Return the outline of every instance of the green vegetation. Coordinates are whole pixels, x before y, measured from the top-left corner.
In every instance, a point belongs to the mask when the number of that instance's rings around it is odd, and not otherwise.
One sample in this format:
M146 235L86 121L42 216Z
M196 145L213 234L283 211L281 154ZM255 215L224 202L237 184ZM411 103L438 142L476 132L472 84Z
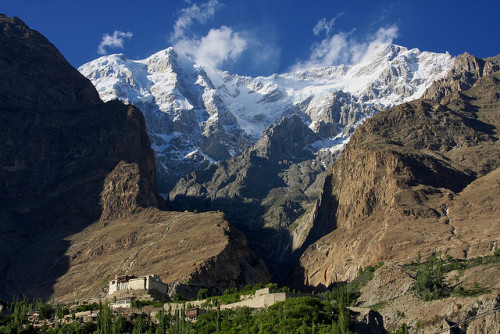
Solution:
M344 306L338 305L334 305L330 302L311 297L301 297L299 298L289 299L271 306L266 309L254 311L248 308L240 308L232 310L221 310L219 309L211 311L198 317L198 321L192 327L193 333L274 333L351 333L350 329L352 325L349 312Z
M394 331L389 332L389 334L408 334L409 332L408 327L406 323L402 323L404 324L398 329Z
M358 276L351 282L347 285L352 293L356 295L356 298L358 298L360 293L361 288L365 286L368 282L372 280L374 276L374 272L378 269L384 265L384 262L379 262L377 265L373 266L367 266L366 268L358 270Z
M172 297L173 302L179 302L186 301L188 300L184 297L178 294L174 294Z
M203 288L199 290L197 294L197 298L198 300L202 300L208 298L209 296L209 290L205 288Z
M473 287L469 289L466 289L460 286L455 288L454 293L459 296L465 297L469 297L478 295L480 294L489 293L491 290L487 288L479 286L479 284L475 282Z
M473 288L468 289L458 286L452 286L444 282L444 274L456 270L462 271L475 266L492 263L500 262L500 253L496 249L493 256L479 257L468 260L462 260L456 259L448 255L444 258L435 254L429 258L426 262L420 262L420 258L415 262L405 265L405 268L416 272L416 282L413 287L415 294L425 301L429 301L446 297L453 295L451 294L462 296L472 296L489 292L489 290L476 284Z
M141 300L133 299L130 304L132 308L141 308L145 306L159 307L163 307L163 305L167 302L165 299L159 300Z
M161 310L153 320L150 315L140 314L127 320L121 313L113 312L107 304L97 303L79 306L74 310L79 312L93 310L98 312L96 322L81 323L74 317L64 324L61 318L70 313L66 306L45 304L40 301L35 305L23 300L10 304L13 314L7 317L0 317L0 334L23 333L92 333L105 334L128 333L149 333L153 334L176 333L340 333L352 333L352 321L350 312L347 307L354 304L361 288L372 278L375 270L383 264L381 263L376 266L362 269L359 276L351 284L340 285L318 297L304 297L289 299L271 306L265 309L255 310L244 308L221 310L219 305L240 300L242 295L252 295L258 290L266 287L276 291L290 292L289 287L280 287L277 283L249 285L240 290L233 288L227 289L222 296L208 297L205 307L209 309L206 313L198 315L198 322L190 323L186 317L186 309L190 308L190 303L184 303L181 309L174 310L170 307L165 311ZM52 322L48 322L36 329L29 321L29 315L35 308L47 319L57 317ZM133 300L130 306L138 308L148 305L162 307L165 301L143 301ZM199 289L198 298L206 298L209 293L209 289Z
M264 288L270 288L275 291L282 292L290 292L290 288L285 286L280 288L279 285L275 283L270 283L266 285L258 283L253 286L247 285L243 289L239 290L236 288L229 288L224 291L223 295L219 296L208 297L204 306L213 305L227 304L234 303L240 301L242 296L247 295L253 295L258 290Z
M358 272L358 276L354 280L349 283L345 284L339 284L330 290L324 293L325 300L337 300L342 299L345 305L349 306L353 306L360 295L361 288L365 286L368 282L372 280L374 276L374 272L384 264L383 262L379 262L376 266L367 266L365 269L361 268Z
M83 312L87 311L98 310L99 308L99 304L95 302L91 304L86 304L76 307L75 312Z
M12 314L5 317L0 317L0 334L23 333L36 333L35 329L29 321L29 317L33 315L36 311L38 314L38 318L42 320L52 318L54 311L53 307L49 304L45 304L38 300L32 303L28 301L26 297L21 300L16 298L13 302L7 304L7 305ZM58 315L64 316L63 313L68 310L57 304Z

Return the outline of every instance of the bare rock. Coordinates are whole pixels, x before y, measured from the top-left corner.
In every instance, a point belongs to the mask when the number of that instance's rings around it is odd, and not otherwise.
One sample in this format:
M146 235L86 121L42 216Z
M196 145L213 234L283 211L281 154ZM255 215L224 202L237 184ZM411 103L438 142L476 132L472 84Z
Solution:
M492 74L500 70L500 57L498 56L484 59L477 58L466 52L466 53L459 55L456 59L454 66L448 75L444 78L434 82L428 90L424 93L423 98L438 101L454 93L470 89L479 78Z
M417 100L380 113L369 120L355 133L340 160L335 163L326 179L320 204L317 208L313 224L332 225L336 228L308 248L302 256L294 275L296 285L329 286L334 282L353 279L361 267L388 260L410 261L416 258L419 251L425 257L436 251L456 256L471 257L490 254L498 242L499 212L499 198L497 182L500 153L498 130L500 126L500 99L494 97L500 90L499 73L479 79L470 90L454 95L445 106L424 100Z

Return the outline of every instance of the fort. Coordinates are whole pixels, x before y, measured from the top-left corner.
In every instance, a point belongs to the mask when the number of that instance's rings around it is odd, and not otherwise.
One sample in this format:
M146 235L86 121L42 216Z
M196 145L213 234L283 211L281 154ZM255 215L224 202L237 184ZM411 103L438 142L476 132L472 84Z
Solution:
M117 278L109 282L108 296L118 291L123 290L144 290L150 292L156 292L162 294L167 294L167 285L162 282L158 275L149 275L141 276L137 277L133 275L118 275Z

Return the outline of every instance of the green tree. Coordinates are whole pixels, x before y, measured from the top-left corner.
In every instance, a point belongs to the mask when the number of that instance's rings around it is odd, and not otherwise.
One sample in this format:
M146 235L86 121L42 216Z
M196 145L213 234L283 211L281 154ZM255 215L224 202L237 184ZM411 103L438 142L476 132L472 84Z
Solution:
M133 329L132 334L143 334L144 332L144 327L143 322L142 315L139 315L135 320L134 326Z
M209 290L207 288L203 288L199 290L197 294L197 299L200 300L205 299L209 297Z
M53 314L53 309L51 305L47 303L43 303L39 308L39 318L42 320L46 320L51 318Z
M97 333L100 334L111 334L112 326L112 312L107 303L103 305L101 303L100 311L98 315L96 323L97 323Z
M119 334L124 332L125 331L126 323L125 319L121 313L121 311L120 311L115 321L113 322L112 327L111 333L114 334Z

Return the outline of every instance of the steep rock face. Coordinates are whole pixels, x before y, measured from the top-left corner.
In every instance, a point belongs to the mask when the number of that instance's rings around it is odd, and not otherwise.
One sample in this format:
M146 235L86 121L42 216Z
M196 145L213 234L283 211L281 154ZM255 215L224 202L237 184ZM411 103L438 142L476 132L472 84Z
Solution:
M14 79L0 81L0 91L8 95L0 104L0 140L2 144L0 155L0 275L0 298L9 299L14 295L46 298L53 296L65 300L77 298L81 289L85 291L86 279L90 280L94 292L107 285L101 278L122 271L120 252L115 250L117 262L108 262L98 254L110 244L124 246L134 239L134 233L141 234L140 249L152 244L171 228L173 232L166 237L186 241L174 256L165 256L161 253L151 262L152 255L157 249L135 254L134 263L142 263L137 274L146 274L156 269L166 280L193 277L196 281L230 286L268 280L267 270L247 247L245 239L220 215L210 214L200 217L159 211L164 205L156 185L155 160L142 114L135 106L127 106L117 101L102 103L91 83L70 67L54 46L38 33L29 29L20 19L1 16L0 40L6 40L10 48L2 48L0 62L10 65L0 67L0 78L9 76ZM182 271L174 262L181 258L196 258L198 267L192 263ZM219 236L213 245L199 242L212 234ZM178 268L178 275L171 275L158 268ZM226 266L228 275L225 281L221 266ZM189 228L203 230L203 238ZM173 227L180 220L185 228ZM118 227L118 231L107 232L113 226ZM196 226L199 219L207 226ZM127 262L128 267L134 270L133 263ZM96 243L105 236L106 242ZM83 263L74 260L83 257ZM98 278L100 286L93 285Z
M312 209L322 180L318 175L326 170L314 154L316 144L320 136L307 127L299 117L295 115L289 118L284 118L279 124L270 126L256 144L240 156L213 165L204 171L194 172L180 180L170 193L169 206L180 210L221 210L227 213L230 221L245 232L253 249L265 260L273 275L273 280L282 280L298 257L298 253L291 256L293 252L303 246L307 238L311 243L309 233L312 226L300 224L296 221Z
M0 118L2 146L0 172L2 188L0 210L1 214L2 248L1 279L5 287L2 291L2 297L25 294L46 296L54 279L60 274L46 259L40 259L40 253L49 257L64 250L65 245L64 236L101 217L103 200L100 194L106 177L118 164L125 163L134 166L133 177L142 192L129 200L134 210L162 203L155 182L154 154L150 147L141 112L133 106L126 106L118 102L103 103L91 83L69 65L55 47L37 32L29 29L20 19L0 17L1 39L11 48L2 48L1 61L10 65L1 67L1 76L11 78L2 82L0 90L8 96L2 100ZM45 243L35 252L25 251L40 239ZM31 272L39 274L40 280L29 280ZM113 195L120 196L118 188Z
M304 124L299 117L294 115L293 117L283 119L278 125L273 125L264 131L262 136L252 149L256 152L257 156L271 160L281 160L288 159L294 161L298 161L307 160L313 158L313 153L307 146L317 141L321 138Z
M17 17L9 18L2 14L0 18L0 43L2 47L0 51L0 80L2 84L0 90L0 108L27 108L31 109L52 108L69 108L89 106L102 103L97 93L86 78L82 77L64 58L60 53L45 37L30 29Z
M303 123L297 115L290 118L284 118L281 123L266 130L263 136L253 147L249 149L241 156L210 166L207 170L196 172L180 180L170 194L171 201L174 202L178 196L204 197L208 199L226 198L232 199L256 198L261 199L265 197L271 189L281 186L285 184L279 173L295 162L300 162L312 158L311 144L316 142L318 136Z
M71 67L53 45L37 32L29 29L20 19L2 17L0 21L3 27L1 37L11 48L2 48L2 62L10 61L10 66L2 66L1 75L13 79L2 81L1 88L9 96L1 102L2 142L3 142L1 175L3 187L1 205L14 214L25 217L28 222L33 218L39 226L42 221L51 226L56 226L69 216L73 219L97 219L101 216L100 198L103 182L108 173L121 161L136 165L136 180L143 192L137 196L135 205L145 207L156 205L160 202L155 177L154 154L150 147L149 139L144 127L144 119L140 111L132 106L126 106L116 101L105 104L100 100L92 84Z
M500 57L498 56L484 59L477 58L467 52L457 57L453 67L447 76L438 80L432 84L430 88L424 93L423 98L437 101L441 101L441 100L454 92L457 92L471 88L475 81L481 77L494 73L500 70Z
M500 225L498 207L492 203L499 200L495 186L485 187L483 197L475 198L471 196L480 184L486 184L490 179L495 183L500 155L498 132L500 125L500 74L480 78L468 91L452 94L445 105L426 100L419 100L398 106L375 116L358 129L348 145L342 158L333 166L325 185L314 223L333 224L336 229L309 247L302 256L294 276L297 285L328 286L336 281L348 280L355 277L359 268L385 260L412 261L420 251L425 256L435 251L459 257L469 257L488 254L497 245ZM484 210L474 209L481 199L487 204Z

